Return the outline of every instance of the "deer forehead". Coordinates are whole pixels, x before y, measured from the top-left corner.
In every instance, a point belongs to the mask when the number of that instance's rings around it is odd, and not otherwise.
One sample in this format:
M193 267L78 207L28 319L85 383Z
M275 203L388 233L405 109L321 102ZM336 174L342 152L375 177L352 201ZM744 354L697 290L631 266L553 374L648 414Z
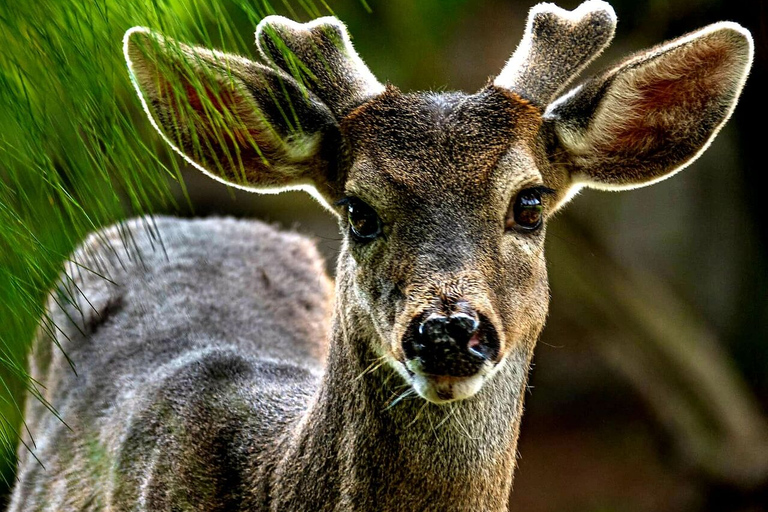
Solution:
M495 87L490 87L472 95L457 92L403 94L392 88L355 109L342 122L342 129L351 146L352 164L347 177L346 191L385 205L389 202L409 200L429 205L435 199L444 204L450 195L465 199L487 199L487 195L521 182L541 181L534 162L535 137L541 124L541 112L520 97Z

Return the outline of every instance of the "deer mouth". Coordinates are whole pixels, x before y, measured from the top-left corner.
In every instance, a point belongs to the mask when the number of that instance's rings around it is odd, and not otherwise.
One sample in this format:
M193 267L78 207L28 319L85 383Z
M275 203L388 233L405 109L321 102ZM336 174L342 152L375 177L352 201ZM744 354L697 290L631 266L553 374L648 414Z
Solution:
M486 381L497 370L498 364L487 362L475 373L471 375L439 375L424 372L419 360L406 360L398 365L401 373L419 395L426 400L436 404L440 404L468 399L478 393Z
M462 400L472 397L482 388L487 376L485 372L480 373L470 376L463 376L459 377L453 376L424 374L413 372L406 363L405 369L410 373L410 382L414 390L423 398L433 403L439 404Z

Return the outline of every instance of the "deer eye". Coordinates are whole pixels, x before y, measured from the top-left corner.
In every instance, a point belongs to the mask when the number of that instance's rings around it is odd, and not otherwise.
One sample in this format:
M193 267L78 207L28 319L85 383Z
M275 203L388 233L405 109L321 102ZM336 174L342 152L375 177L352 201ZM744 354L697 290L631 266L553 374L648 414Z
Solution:
M523 231L533 231L537 229L542 225L543 217L543 204L541 198L542 192L548 192L541 187L521 190L511 205L506 220L506 230L517 229Z
M354 198L348 198L342 201L346 204L348 221L350 226L350 230L354 238L362 242L370 241L380 236L382 227L380 218L372 208L360 199Z

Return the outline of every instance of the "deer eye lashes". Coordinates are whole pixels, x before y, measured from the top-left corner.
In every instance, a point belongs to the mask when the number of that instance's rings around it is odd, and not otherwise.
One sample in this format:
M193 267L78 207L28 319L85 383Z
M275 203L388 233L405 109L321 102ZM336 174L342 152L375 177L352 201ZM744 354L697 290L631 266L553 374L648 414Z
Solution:
M542 186L537 186L526 189L527 190L537 190L542 196L553 195L557 192L555 190L545 186L541 185Z

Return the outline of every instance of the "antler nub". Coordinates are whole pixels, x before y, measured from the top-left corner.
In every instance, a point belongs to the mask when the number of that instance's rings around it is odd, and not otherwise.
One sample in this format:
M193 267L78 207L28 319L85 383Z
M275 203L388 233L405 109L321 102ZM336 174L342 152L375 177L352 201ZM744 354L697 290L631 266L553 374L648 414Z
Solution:
M588 0L572 11L564 10L553 4L544 3L534 6L530 11L523 39L494 82L496 86L511 90L541 107L546 107L608 44L615 33L616 17L613 7L601 0Z
M334 17L324 17L302 24L281 16L272 15L265 18L259 23L256 32L256 43L263 58L303 83L327 105L337 116L341 116L371 97L382 93L385 89L366 66L353 47L347 30L343 23Z

